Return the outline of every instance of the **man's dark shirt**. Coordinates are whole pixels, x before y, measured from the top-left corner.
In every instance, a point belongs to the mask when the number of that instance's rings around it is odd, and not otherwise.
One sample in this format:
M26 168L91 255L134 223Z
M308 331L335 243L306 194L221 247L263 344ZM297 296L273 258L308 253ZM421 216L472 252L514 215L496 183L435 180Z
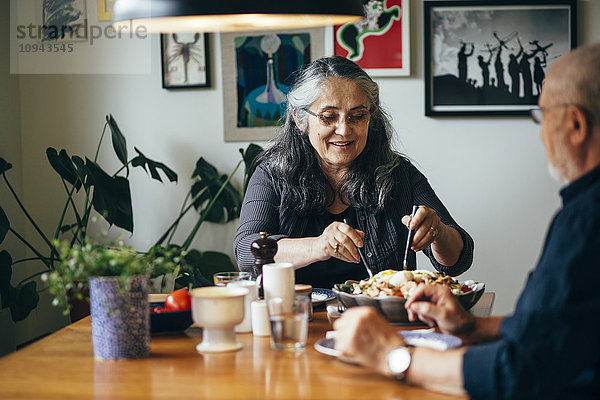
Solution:
M600 286L598 277L600 272L600 165L561 191L563 207L556 215L549 229L544 247L537 266L529 275L526 286L521 295L513 315L505 319L501 326L502 340L495 342L471 347L465 354L463 368L465 388L473 399L517 398L521 399L600 399Z

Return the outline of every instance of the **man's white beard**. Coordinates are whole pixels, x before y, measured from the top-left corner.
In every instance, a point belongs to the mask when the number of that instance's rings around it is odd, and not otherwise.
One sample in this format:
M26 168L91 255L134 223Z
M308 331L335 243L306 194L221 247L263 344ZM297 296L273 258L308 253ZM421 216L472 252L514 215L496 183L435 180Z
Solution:
M548 163L548 170L553 179L557 181L561 186L566 186L564 185L568 184L568 179L564 176L563 172L559 170L560 169L550 163Z

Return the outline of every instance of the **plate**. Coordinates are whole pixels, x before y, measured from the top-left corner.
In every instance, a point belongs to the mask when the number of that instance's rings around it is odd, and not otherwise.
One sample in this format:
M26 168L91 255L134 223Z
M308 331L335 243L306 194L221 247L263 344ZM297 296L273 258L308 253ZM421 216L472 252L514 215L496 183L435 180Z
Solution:
M352 364L358 363L353 359L349 357L342 356L340 352L335 349L335 338L323 338L315 342L314 346L315 350L323 354L337 358L341 361L346 362Z
M335 295L333 291L329 289L315 288L314 287L311 294L312 302L313 306L317 306L322 304L335 298Z
M461 339L455 336L435 332L432 328L430 329L406 330L399 330L398 334L404 337L406 344L410 346L418 346L431 348L439 351L443 351L461 346L462 342ZM350 358L342 356L340 352L335 349L335 337L326 337L315 342L314 347L320 353L337 358L345 362L356 363L356 361Z

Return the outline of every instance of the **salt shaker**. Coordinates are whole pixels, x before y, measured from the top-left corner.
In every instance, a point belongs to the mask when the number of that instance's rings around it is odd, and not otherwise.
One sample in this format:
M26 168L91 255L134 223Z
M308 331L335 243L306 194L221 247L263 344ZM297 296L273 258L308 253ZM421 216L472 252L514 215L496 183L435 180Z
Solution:
M274 256L277 251L277 244L276 240L269 238L267 232L260 232L261 237L253 242L251 245L251 251L255 258L254 265L254 271L257 277L258 299L264 299L264 289L262 277L262 268L264 264L270 263L274 263Z

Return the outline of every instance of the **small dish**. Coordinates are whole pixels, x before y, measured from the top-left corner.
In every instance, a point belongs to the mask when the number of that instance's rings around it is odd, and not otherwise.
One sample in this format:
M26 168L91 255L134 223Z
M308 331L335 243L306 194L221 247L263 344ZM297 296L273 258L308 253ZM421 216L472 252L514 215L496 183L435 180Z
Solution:
M335 295L333 291L329 289L317 288L313 288L311 295L312 301L313 306L317 306L322 304L335 298Z
M185 310L183 311L167 311L159 313L150 313L150 329L151 333L182 332L191 326L193 322L191 312L191 310ZM164 302L150 302L150 308L157 307L164 307Z

